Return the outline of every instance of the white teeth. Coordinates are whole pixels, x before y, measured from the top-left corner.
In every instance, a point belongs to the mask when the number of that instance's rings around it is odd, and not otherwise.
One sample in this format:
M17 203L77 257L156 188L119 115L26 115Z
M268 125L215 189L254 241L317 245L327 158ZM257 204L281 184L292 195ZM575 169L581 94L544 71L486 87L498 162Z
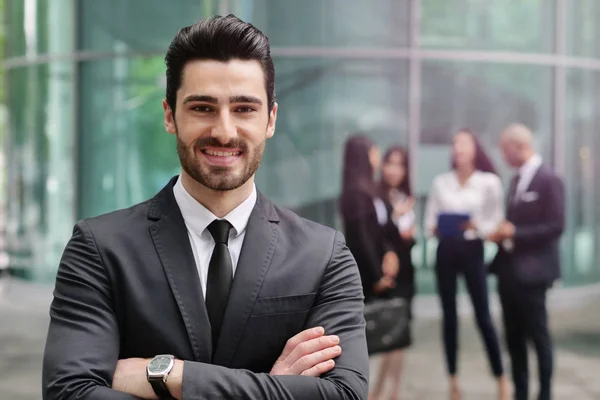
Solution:
M235 156L239 154L239 152L227 152L215 151L206 149L204 152L209 155L216 156L224 157L229 156Z

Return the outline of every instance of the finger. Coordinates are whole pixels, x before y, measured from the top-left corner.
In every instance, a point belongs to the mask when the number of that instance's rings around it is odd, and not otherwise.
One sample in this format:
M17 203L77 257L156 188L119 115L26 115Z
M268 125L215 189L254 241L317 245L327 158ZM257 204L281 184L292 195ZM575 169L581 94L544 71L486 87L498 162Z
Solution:
M323 362L316 365L302 372L301 375L303 376L318 377L327 372L333 369L335 365L335 361L333 360L330 360Z
M292 351L286 359L285 362L290 368L301 359L306 356L337 346L339 343L339 337L335 335L325 336L307 341L300 344ZM326 361L327 358L299 369L295 369L295 373L299 374L303 371L314 366L317 362Z
M304 356L297 361L290 369L292 371L296 374L302 374L302 372L314 367L315 366L339 356L341 354L342 350L340 346L334 346Z
M324 328L320 327L316 327L314 328L307 329L299 333L288 340L278 360L279 361L285 360L296 347L302 343L324 336Z

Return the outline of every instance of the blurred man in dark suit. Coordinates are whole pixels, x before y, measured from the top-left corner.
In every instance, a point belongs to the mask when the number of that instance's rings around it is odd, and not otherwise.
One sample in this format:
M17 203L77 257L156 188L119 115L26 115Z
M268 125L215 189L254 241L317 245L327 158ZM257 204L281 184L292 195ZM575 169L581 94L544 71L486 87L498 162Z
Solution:
M499 292L502 305L507 345L510 353L516 400L528 400L529 386L527 352L527 341L531 341L534 345L538 360L540 387L539 400L551 400L551 380L553 365L552 344L548 326L546 306L546 292L560 276L559 240L564 228L564 189L562 181L534 150L531 131L523 125L515 124L510 126L503 132L500 143L506 162L518 171L512 179L508 197L506 221L501 224L497 232L490 235L489 239L499 244L499 251L491 266L491 270L498 275Z

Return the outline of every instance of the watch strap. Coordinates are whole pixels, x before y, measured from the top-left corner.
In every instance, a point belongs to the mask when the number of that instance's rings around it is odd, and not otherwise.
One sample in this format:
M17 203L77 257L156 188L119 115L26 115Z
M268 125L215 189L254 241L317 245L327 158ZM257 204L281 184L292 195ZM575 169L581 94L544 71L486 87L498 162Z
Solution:
M148 378L148 381L151 385L156 395L162 400L174 400L169 391L165 381L160 376L155 378Z

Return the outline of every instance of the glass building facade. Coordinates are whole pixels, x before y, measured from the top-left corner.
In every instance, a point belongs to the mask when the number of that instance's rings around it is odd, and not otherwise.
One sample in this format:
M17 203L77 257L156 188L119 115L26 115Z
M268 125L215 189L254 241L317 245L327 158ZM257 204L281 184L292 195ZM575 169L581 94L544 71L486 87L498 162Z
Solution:
M272 200L318 222L340 228L336 203L340 188L342 148L348 134L359 130L369 133L382 148L398 143L410 148L411 174L419 199L420 215L433 177L449 168L451 135L462 126L478 132L508 181L509 173L497 149L498 135L508 123L523 122L535 131L538 151L564 178L567 189L567 230L563 239L564 285L580 285L600 281L600 159L594 155L600 150L600 4L594 0L531 0L515 2L496 0L302 0L6 0L7 39L5 64L9 113L5 148L7 241L11 268L17 274L36 281L52 281L62 252L76 220L125 207L152 197L179 169L175 141L163 130L161 102L164 95L164 52L178 29L210 15L232 13L257 26L270 37L275 61L279 116L275 137L269 141L256 184ZM435 245L422 239L413 251L421 293L433 291L432 266ZM496 250L490 244L488 258Z

